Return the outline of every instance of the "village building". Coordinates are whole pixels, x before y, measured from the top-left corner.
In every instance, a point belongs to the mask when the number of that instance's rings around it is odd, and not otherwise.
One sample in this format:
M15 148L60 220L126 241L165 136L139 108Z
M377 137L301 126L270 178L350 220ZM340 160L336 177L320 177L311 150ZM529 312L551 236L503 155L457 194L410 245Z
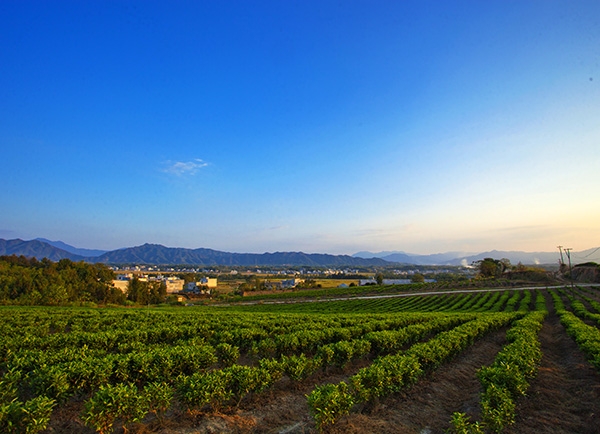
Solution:
M166 290L167 294L177 293L182 291L184 286L185 281L182 279L174 277L169 277L164 280L164 281L166 285Z
M292 289L294 288L303 281L300 279L293 278L291 279L287 279L279 281L265 281L265 289L275 289L279 290L288 289Z
M190 282L186 284L185 288L185 292L200 294L211 294L213 290L217 288L218 283L216 278L203 277L203 278L196 282Z
M181 292L185 283L184 280L176 277L169 277L165 278L161 276L159 277L154 276L150 277L142 275L137 278L141 282L164 282L166 286L166 292L169 294ZM112 282L113 286L123 292L127 292L129 285L129 283L134 277L132 273L119 273Z

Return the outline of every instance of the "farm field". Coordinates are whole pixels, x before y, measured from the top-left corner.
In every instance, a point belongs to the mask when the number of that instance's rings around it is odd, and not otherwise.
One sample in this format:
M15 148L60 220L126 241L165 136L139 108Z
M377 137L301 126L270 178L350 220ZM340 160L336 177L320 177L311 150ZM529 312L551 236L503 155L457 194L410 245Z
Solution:
M558 433L600 433L600 289L591 287L507 290L328 302L126 309L122 308L88 309L78 308L0 307L0 405L0 432L90 433L99 432L184 433L432 433L455 432Z

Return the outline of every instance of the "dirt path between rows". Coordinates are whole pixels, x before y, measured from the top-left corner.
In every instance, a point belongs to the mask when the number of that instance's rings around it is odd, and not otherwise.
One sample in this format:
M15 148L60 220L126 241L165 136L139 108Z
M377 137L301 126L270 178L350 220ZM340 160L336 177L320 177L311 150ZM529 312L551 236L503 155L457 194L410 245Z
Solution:
M354 433L445 433L450 427L450 419L453 412L458 411L465 412L479 418L479 402L480 384L476 377L476 371L482 366L492 363L495 356L505 343L505 329L492 333L478 341L471 347L402 394L386 398L371 410L367 409L361 414L352 414L339 421L329 432L333 433L347 434Z
M549 306L550 312L539 335L543 354L537 377L532 380L528 395L518 401L516 425L505 432L513 434L544 433L552 434L567 433L590 434L600 433L600 375L586 359L572 338L567 335L552 307Z

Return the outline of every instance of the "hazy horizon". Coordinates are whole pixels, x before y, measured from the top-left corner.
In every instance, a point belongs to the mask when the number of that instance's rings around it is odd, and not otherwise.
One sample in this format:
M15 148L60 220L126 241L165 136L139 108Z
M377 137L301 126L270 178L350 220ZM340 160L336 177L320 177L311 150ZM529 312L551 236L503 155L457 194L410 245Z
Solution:
M494 249L470 252L464 251L450 251L427 253L423 254L407 251L396 250L392 251L358 251L345 254L346 255L367 258L383 258L397 254L404 254L412 256L442 256L449 255L454 259L464 257L475 256L490 252L504 252L504 250ZM578 250L570 249L572 258L575 262L600 261L600 247L591 247ZM63 248L63 243L67 246L66 250L86 250L93 251L97 253L89 256L99 256L101 249L72 245L61 240L52 240L42 237L37 238L22 240L27 242L37 240L54 244L59 248ZM238 254L268 254L288 252L298 252L308 254L325 254L336 255L336 253L286 250L246 251L238 250L233 249L227 252ZM556 254L557 261L561 254L557 246L556 250L540 251L532 251L506 250L505 252L515 253L534 254L538 253L547 254ZM144 243L136 245L123 246L114 249L104 250L104 252L140 247L146 244L159 245L168 248L187 248L185 247L170 245L165 245L158 243ZM186 247L192 250L198 249L221 250L205 246ZM561 246L563 258L566 258L565 250L566 246ZM579 256L580 253L587 253L587 251L592 251L584 256ZM87 256L82 253L73 252L82 256Z
M0 23L2 175L0 239L56 239L80 248L110 250L147 243L235 252L296 251L350 255L360 251L402 251L417 254L502 250L551 252L561 245L580 251L600 245L600 202L596 199L600 176L600 3L596 1L502 1L398 2L334 1L186 2L135 1L127 2L24 1L3 3Z

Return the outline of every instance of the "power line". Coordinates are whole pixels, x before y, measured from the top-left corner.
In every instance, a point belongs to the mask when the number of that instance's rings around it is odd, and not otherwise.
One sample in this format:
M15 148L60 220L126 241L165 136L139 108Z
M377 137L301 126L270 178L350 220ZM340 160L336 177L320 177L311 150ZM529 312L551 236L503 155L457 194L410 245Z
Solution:
M579 257L581 256L573 255L576 257L581 259L590 257L592 255L599 250L600 250L600 247L599 247L595 249L590 253L584 256Z

